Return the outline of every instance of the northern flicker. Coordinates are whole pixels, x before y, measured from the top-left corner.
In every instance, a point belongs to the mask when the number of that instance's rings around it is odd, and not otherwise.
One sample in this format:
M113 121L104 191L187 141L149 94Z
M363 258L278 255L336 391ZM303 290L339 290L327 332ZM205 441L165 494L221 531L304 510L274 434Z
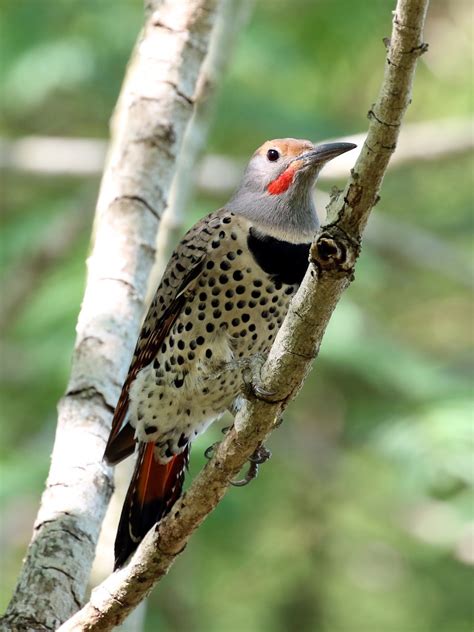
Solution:
M291 298L299 286L307 269L310 244L319 226L312 195L312 188L321 169L327 161L356 147L351 142L316 145L309 141L288 138L265 142L252 156L239 187L226 206L202 219L186 234L172 255L144 322L114 416L105 456L110 465L117 463L138 449L136 465L121 515L115 545L115 567L122 566L150 528L168 512L181 493L192 441L227 410L237 410L244 386L244 374L255 359L267 353L284 318Z

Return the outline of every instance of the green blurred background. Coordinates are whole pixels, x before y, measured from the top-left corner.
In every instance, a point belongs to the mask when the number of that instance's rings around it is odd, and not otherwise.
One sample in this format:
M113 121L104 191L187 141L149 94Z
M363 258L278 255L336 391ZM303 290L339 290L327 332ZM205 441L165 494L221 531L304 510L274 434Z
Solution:
M346 293L331 322L318 361L301 394L286 412L284 426L271 438L272 459L250 487L232 490L195 536L186 551L149 600L145 630L226 632L309 631L467 632L473 628L473 549L471 364L472 356L471 249L473 160L466 152L454 151L436 159L405 164L387 174L372 231L358 263L356 281ZM2 145L8 166L3 169L1 266L5 313L2 357L1 444L2 551L1 602L5 607L19 570L48 468L56 420L56 403L65 389L84 281L93 210L99 183L99 174L49 175L45 154L43 172L14 163L18 145ZM393 0L259 0L241 35L218 95L207 151L243 161L267 138L289 136L322 139L365 131L366 113L377 94L383 70L383 37L389 35ZM108 122L142 17L141 0L4 0L2 4L1 69L3 114L0 135L6 142L37 135L107 139ZM408 122L431 122L446 118L464 119L472 114L472 4L463 0L434 0L425 35L431 50L420 62ZM225 202L229 194L216 195L198 189L185 221L187 225ZM219 437L219 430L208 433L193 451L193 473L202 464L204 448Z

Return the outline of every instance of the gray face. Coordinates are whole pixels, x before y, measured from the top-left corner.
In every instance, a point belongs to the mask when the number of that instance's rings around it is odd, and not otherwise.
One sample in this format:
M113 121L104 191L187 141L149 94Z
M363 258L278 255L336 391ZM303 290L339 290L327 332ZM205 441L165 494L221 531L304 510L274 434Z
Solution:
M319 225L313 201L312 190L320 170L328 160L356 146L348 143L336 143L317 146L308 140L286 139L277 139L266 143L256 151L249 163L239 187L227 206L228 209L249 219L265 232L277 237L294 242L310 241L318 230Z

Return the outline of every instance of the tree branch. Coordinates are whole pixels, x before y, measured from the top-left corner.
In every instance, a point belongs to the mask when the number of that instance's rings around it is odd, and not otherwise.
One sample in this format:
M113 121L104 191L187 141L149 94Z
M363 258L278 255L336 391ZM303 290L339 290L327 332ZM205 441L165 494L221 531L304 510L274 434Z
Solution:
M70 138L31 136L12 140L0 139L0 168L29 172L40 176L63 175L84 177L102 173L106 146L106 141L89 138ZM473 121L472 116L471 117L447 118L405 124L398 139L397 150L390 163L390 169L414 162L423 162L436 161L471 152L474 147L474 137L472 133ZM197 186L203 190L222 194L231 191L237 186L243 166L240 161L225 155L207 154L197 167ZM353 166L355 152L340 156L326 165L318 180L323 181L345 178L348 170ZM365 139L365 132L333 139L319 139L323 142L351 142L361 146ZM216 166L219 169L220 178L216 178Z
M112 489L112 470L101 461L112 413L128 365L141 321L147 280L154 259L156 234L172 178L177 154L187 122L192 114L197 77L208 46L217 0L157 1L148 2L149 15L123 85L113 122L114 139L103 178L96 213L94 249L88 263L87 285L79 319L71 375L66 394L59 405L57 430L50 471L28 551L15 591L2 623L4 630L53 630L73 614L83 602L99 530Z
M212 458L166 518L160 522L158 528L149 532L126 568L114 573L93 591L90 602L61 628L62 632L99 630L103 632L118 624L144 597L158 580L166 574L176 558L184 549L190 536L223 497L233 479L257 446L276 426L283 410L300 388L319 349L326 326L342 293L352 280L361 237L371 209L377 201L378 192L391 154L395 149L402 118L409 103L417 58L426 50L421 34L429 0L399 0L394 17L392 35L387 57L385 74L379 98L371 108L368 136L343 195L332 201L330 211L331 222L317 236L311 248L311 260L307 273L276 339L262 372L262 389L275 394L271 402L250 396L236 418L233 429L227 434Z

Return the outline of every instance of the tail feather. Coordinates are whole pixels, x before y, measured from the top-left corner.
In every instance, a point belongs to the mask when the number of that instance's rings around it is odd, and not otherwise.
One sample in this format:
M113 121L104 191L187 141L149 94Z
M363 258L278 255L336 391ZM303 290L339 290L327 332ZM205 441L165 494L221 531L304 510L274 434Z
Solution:
M136 444L135 441L135 430L128 422L118 431L110 434L105 450L104 457L109 465L115 465L134 453Z
M189 458L189 450L188 445L181 454L175 456L166 464L159 463L154 456L154 443L140 443L134 473L125 500L120 519L115 544L115 569L122 567L129 557L135 550L150 528L169 512L174 504L181 494Z

